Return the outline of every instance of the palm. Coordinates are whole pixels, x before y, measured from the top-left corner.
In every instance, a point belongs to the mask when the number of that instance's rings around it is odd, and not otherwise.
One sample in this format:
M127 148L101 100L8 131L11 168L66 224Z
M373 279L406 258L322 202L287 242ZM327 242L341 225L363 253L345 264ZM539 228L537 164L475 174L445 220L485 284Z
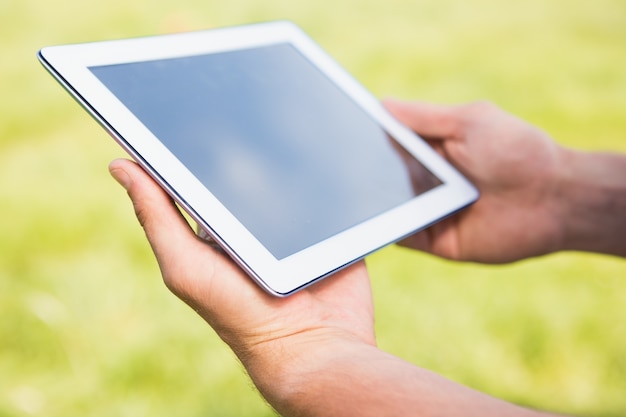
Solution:
M373 309L368 275L363 263L352 266L321 282L285 299L276 298L265 293L228 259L220 259L221 266L211 275L207 274L207 269L192 272L187 278L181 277L180 268L175 267L177 281L183 278L185 286L183 290L171 281L167 284L180 296L188 301L216 330L224 340L232 346L240 346L244 349L248 349L256 345L274 341L295 335L302 335L308 332L317 336L341 332L373 344ZM214 258L215 254L205 253L213 250L203 245L200 249L207 260Z
M111 172L119 181L124 182L133 202L137 216L145 231L157 259L165 283L172 291L201 315L238 354L246 354L246 350L256 345L296 335L317 335L341 333L344 337L357 338L368 343L373 343L373 305L367 272L363 263L358 263L315 285L285 299L280 299L266 294L230 260L197 237L175 205L158 185L140 168L130 161L118 160L111 165Z

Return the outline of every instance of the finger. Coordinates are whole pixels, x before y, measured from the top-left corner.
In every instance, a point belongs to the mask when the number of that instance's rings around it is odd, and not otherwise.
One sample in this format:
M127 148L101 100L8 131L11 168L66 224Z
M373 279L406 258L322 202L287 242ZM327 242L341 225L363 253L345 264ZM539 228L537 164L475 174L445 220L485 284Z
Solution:
M456 138L459 130L459 119L457 113L457 107L432 104L420 102L405 102L393 99L387 99L382 102L387 110L393 115L402 123L420 135L428 139L447 140Z
M143 228L158 262L165 283L171 291L193 307L198 305L200 301L210 290L212 278L227 269L233 268L229 261L199 239L180 212L172 200L158 184L141 168L133 162L121 159L113 161L109 167L110 173L127 191L132 201L136 215Z
M192 232L188 224L168 195L151 179L145 171L136 164L128 160L119 159L112 162L109 167L110 173L127 191L133 203L135 213L148 238L155 252L160 252L162 248L168 248L172 246L170 243L173 239L178 241L189 236Z
M432 253L431 237L428 229L426 229L414 234L409 236L398 242L398 245L409 248L429 253Z

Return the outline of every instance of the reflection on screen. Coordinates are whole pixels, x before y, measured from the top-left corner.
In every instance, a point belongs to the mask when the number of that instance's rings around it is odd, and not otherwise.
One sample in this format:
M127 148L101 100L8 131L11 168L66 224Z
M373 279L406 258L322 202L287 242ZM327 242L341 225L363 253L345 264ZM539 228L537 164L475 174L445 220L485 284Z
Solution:
M407 201L441 183L416 160L398 146L371 118L291 45L279 44L258 48L181 58L96 67L89 68L240 221L277 259L281 259Z

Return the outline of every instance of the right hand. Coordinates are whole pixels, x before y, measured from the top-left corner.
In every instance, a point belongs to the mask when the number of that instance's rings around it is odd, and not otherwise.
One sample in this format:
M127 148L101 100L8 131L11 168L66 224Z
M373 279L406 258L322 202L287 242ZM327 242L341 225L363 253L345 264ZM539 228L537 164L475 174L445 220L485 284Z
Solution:
M463 211L403 241L403 245L428 252L449 259L490 263L504 263L552 252L561 249L563 236L558 198L555 199L558 173L568 150L559 146L544 132L488 103L479 103L457 106L444 106L415 102L402 102L388 99L384 104L394 116L425 139L480 189L481 197L476 203Z

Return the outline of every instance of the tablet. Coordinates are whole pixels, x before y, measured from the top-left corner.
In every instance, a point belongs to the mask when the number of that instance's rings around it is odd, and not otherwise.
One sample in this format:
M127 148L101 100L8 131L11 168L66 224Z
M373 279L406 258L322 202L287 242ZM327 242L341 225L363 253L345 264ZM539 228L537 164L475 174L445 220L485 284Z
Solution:
M313 283L387 245L424 228L472 203L479 195L474 187L421 139L394 119L372 95L293 23L281 21L181 34L48 47L39 51L40 62L146 171L148 172L198 224L204 233L218 243L261 287L273 295L286 296Z

